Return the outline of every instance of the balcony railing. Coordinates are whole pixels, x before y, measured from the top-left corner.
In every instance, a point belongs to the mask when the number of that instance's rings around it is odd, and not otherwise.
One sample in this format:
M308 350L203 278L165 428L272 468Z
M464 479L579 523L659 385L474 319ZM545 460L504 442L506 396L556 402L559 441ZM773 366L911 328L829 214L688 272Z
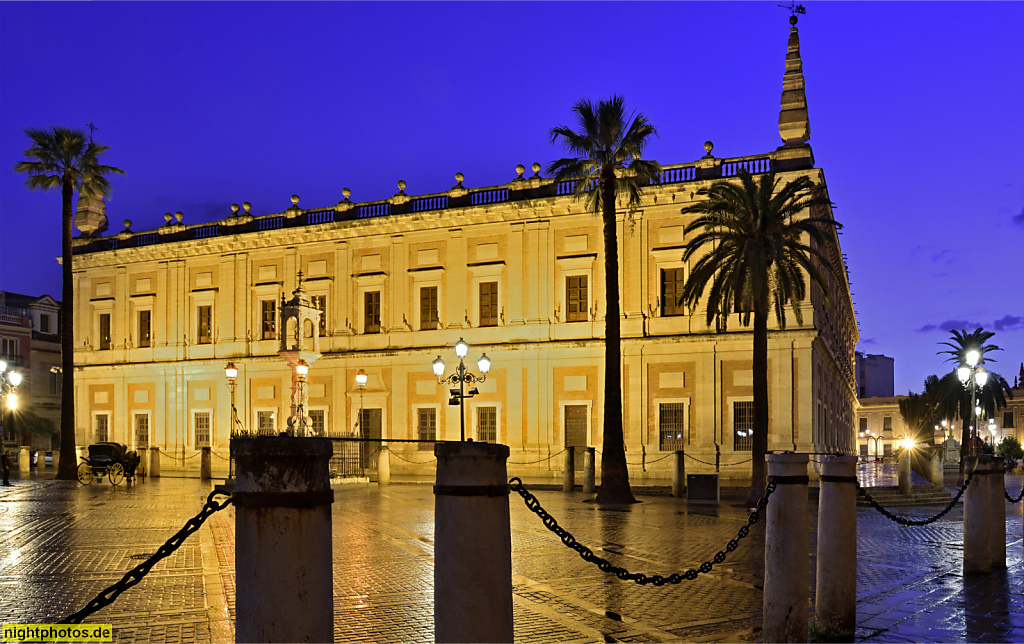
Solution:
M113 237L83 238L75 241L74 253L82 254L180 241L204 239L276 229L328 224L343 225L354 220L433 211L444 211L459 208L484 207L494 204L534 199L555 198L571 195L577 180L554 181L534 178L527 180L520 178L505 185L417 196L404 201L385 200L355 204L347 202L334 207L300 210L292 209L284 213L225 220L221 222L187 226L180 223L169 224L158 231L139 233L121 233ZM663 166L661 175L654 184L663 185L736 176L742 169L756 175L772 170L775 162L767 155L715 159L714 165L704 161ZM596 188L597 180L592 179L592 186Z

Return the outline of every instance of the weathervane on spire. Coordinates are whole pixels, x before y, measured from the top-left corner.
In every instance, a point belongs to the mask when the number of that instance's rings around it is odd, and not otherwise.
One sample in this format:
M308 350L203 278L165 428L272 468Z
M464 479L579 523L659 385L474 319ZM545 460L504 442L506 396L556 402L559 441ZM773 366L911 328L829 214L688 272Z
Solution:
M86 124L90 131L90 143L94 142L93 141L93 133L95 129L97 129L95 125L91 122L90 122Z
M790 23L795 26L798 14L805 14L806 10L804 6L800 4L796 4L795 0L793 0L787 5L780 4L777 6L790 10L791 14Z

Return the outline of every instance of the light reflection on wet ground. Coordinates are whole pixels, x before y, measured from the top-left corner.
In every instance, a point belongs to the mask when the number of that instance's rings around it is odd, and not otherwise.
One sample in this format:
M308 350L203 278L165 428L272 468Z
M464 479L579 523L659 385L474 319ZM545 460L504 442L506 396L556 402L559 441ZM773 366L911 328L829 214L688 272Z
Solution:
M643 587L607 576L563 546L513 494L511 501L516 641L755 641L760 638L763 528L758 525L726 562L694 581L660 588ZM138 562L131 555L151 552L200 509L210 486L191 479L161 479L130 488L47 481L39 477L14 488L0 488L0 622L50 622L76 609ZM858 639L869 641L1024 641L1024 566L1021 505L1007 505L1008 570L965 579L962 574L962 513L958 507L940 521L925 527L900 527L868 507L858 509ZM433 497L429 485L395 485L381 490L374 485L339 486L334 507L335 640L339 642L390 641L432 642ZM157 565L149 577L89 621L114 623L120 641L233 641L233 509L219 513L172 557ZM633 571L667 574L700 565L733 538L747 516L728 496L720 506L692 505L667 497L650 497L625 511L607 511L585 502L582 495L541 491L537 497L562 525L602 557ZM932 507L897 510L920 518L936 512ZM1012 493L1021 490L1018 476L1007 484ZM813 570L813 515L809 570Z

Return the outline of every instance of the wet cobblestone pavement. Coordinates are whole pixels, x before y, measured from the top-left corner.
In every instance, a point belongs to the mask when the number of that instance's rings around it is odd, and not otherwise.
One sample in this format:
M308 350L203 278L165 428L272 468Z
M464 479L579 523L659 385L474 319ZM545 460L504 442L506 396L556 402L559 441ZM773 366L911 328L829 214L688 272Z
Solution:
M0 621L8 623L54 622L81 606L153 551L200 510L212 485L192 479L155 479L132 487L48 481L45 473L0 489ZM607 576L565 548L513 494L511 500L515 636L521 642L694 641L755 641L760 640L763 528L759 523L733 554L709 574L676 586L644 587ZM1024 566L1021 505L1007 504L1007 571L964 579L962 572L962 513L958 507L937 523L923 527L900 527L869 508L858 508L858 641L1024 641ZM335 642L432 642L433 496L429 485L347 485L336 488L334 570ZM205 526L136 586L86 621L114 624L116 641L185 642L234 642L234 509L215 513ZM583 503L583 495L536 490L540 503L594 553L632 571L667 574L695 567L721 549L746 520L746 512L724 499L721 507L699 506L665 497L649 497L621 512ZM918 518L932 515L936 508L899 509ZM1007 482L1011 494L1020 489L1019 477Z

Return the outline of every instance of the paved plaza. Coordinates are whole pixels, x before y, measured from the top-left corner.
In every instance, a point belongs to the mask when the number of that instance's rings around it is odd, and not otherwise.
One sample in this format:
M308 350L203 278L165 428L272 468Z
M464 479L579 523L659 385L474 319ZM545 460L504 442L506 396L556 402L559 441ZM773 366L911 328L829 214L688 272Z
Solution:
M7 623L52 623L77 609L156 549L201 508L212 486L194 479L154 478L132 486L54 481L47 472L13 480L16 486L0 489L0 621ZM519 642L702 641L759 641L761 632L763 524L758 524L730 557L710 573L676 586L644 587L605 575L562 545L513 493L511 501L515 635ZM869 508L858 508L858 641L1024 641L1024 566L1021 505L1007 505L1008 570L965 579L961 573L961 509L926 527L900 527ZM333 509L335 642L432 642L433 495L429 485L338 485ZM86 621L113 624L116 641L177 642L234 642L234 510L230 507L218 513L140 583ZM541 503L567 529L599 555L632 571L666 574L696 567L719 551L746 521L746 512L729 496L718 506L701 506L662 496L642 496L643 503L615 511L584 502L583 494L537 491ZM923 518L938 508L899 510ZM814 514L810 521L812 551L809 570L813 571ZM1014 479L1007 484L1014 493L1021 483Z

